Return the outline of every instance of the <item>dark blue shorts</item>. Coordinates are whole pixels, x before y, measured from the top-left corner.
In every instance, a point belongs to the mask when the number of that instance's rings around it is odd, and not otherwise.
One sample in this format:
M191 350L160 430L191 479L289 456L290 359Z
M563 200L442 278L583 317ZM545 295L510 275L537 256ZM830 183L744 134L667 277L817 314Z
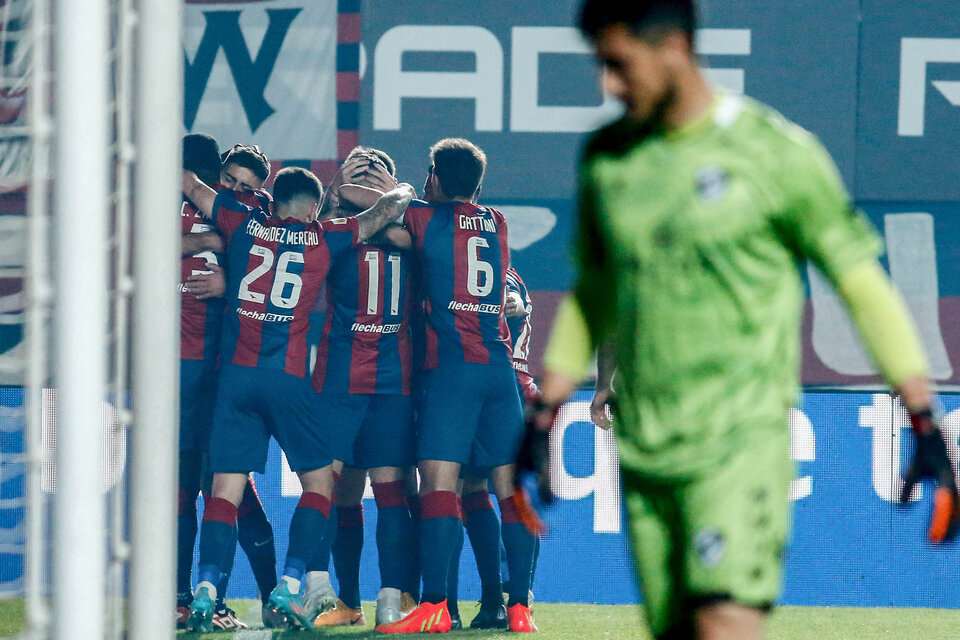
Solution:
M515 374L511 367L461 363L454 365L443 365L424 374L424 404L418 426L418 460L443 460L468 465L474 473L488 472L492 468L514 462L523 436L523 418Z
M323 428L324 435L332 444L331 452L334 458L342 461L345 465L365 469L380 467L405 467L415 463L415 436L413 422L413 401L410 395L329 393L324 392L316 395L317 412Z
M210 444L210 470L214 473L264 473L270 436L274 437L285 454L291 469L296 472L307 471L325 466L332 462L331 443L324 439L316 410L316 395L309 381L280 371L229 365L222 370Z
M180 413L179 450L207 453L216 400L218 373L216 360L180 360Z

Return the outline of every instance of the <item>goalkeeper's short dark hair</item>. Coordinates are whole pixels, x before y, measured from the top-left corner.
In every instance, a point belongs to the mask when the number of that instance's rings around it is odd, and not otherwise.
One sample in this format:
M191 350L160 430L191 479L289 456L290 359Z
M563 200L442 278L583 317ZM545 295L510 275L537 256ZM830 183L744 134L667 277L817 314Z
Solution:
M254 173L261 181L266 181L270 173L270 165L267 156L263 153L258 145L254 144L249 145L238 143L223 155L223 166L230 164L234 164L247 169Z
M323 190L321 181L310 171L299 167L287 167L280 170L276 175L273 188L273 198L276 206L283 206L301 198L308 199L319 203L322 199Z
M220 179L221 162L218 142L212 137L206 134L197 133L184 136L182 142L183 146L182 153L182 168L194 172L200 180L209 186L216 185Z
M585 0L580 11L580 28L585 35L591 38L597 37L601 31L608 27L621 24L627 27L635 34L676 29L684 31L692 46L697 23L697 13L695 0Z
M431 169L436 176L443 194L448 198L470 198L476 194L484 177L487 161L485 153L473 143L463 138L445 138L436 143L430 148Z

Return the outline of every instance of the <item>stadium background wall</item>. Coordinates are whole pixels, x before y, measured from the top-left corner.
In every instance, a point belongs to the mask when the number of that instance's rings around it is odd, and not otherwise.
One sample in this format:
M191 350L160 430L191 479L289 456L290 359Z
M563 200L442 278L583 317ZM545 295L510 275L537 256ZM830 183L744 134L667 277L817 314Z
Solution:
M586 132L617 112L597 91L597 72L572 24L576 0L445 2L442 11L426 0L187 0L185 39L185 130L212 132L226 147L239 140L261 144L277 169L287 165L308 166L328 181L338 161L358 141L386 149L398 162L400 178L418 185L425 175L427 147L441 136L471 137L487 151L491 162L482 201L502 208L510 219L513 259L535 298L533 354L539 353L556 303L573 276L566 256L572 231L576 160ZM958 389L960 345L960 183L952 172L960 159L960 36L960 16L951 0L904 3L897 0L769 0L706 0L699 48L716 83L760 99L817 134L832 153L853 196L887 238L889 254L884 263L911 303L934 363L934 375L948 391ZM946 578L959 559L956 545L934 552L918 544L925 515L922 509L901 510L888 500L897 487L901 429L884 397L858 393L807 393L792 421L797 472L794 539L788 553L784 601L792 604L960 606L960 592L932 595L922 585ZM577 418L562 437L565 474L558 478L559 505L547 515L553 529L544 545L536 589L538 600L629 602L637 598L627 557L610 438ZM811 273L803 335L805 384L839 387L877 381L832 293ZM0 384L19 385L22 350L24 194L0 192ZM17 587L22 568L22 467L4 462L0 466L0 590ZM273 451L267 475L257 479L270 517L286 523L296 501L296 486ZM0 388L0 455L22 448L22 391ZM375 596L376 568L371 544L363 554L363 598ZM251 597L254 587L245 560L239 559L231 593ZM475 597L478 590L469 550L463 554L463 598ZM105 454L115 475L126 457L124 442L108 442ZM956 443L960 420L950 413L946 425ZM49 394L48 444L53 442L53 393ZM372 541L375 511L369 502L366 537ZM943 397L948 411L960 409L960 399ZM583 404L573 404L565 412L583 418ZM286 531L278 529L282 554Z

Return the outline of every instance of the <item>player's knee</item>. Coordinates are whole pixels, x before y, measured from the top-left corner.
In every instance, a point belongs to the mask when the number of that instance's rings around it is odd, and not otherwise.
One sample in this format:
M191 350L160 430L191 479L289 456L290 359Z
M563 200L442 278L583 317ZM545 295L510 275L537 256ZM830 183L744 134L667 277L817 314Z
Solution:
M210 497L226 500L236 506L241 503L247 482L247 478L246 474L225 473L216 473L213 478ZM205 500L207 496L205 493Z
M696 609L695 618L698 640L761 640L766 614L762 609L747 606L728 601L707 603Z
M491 483L495 494L500 501L505 500L513 495L514 491L514 465L506 465L494 468L491 472Z
M328 498L333 494L334 484L334 471L330 465L321 468L299 473L299 477L303 491L322 495Z
M434 460L421 461L420 468L421 477L420 492L421 496L434 492L455 492L459 479L460 465L454 462Z

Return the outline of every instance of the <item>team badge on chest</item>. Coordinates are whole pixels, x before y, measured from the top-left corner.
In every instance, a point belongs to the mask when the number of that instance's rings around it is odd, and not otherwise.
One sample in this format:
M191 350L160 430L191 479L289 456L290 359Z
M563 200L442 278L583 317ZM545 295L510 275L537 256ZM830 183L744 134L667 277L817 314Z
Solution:
M704 203L711 203L720 200L726 193L729 187L730 177L726 170L719 166L715 165L708 165L697 169L696 176L697 192Z

